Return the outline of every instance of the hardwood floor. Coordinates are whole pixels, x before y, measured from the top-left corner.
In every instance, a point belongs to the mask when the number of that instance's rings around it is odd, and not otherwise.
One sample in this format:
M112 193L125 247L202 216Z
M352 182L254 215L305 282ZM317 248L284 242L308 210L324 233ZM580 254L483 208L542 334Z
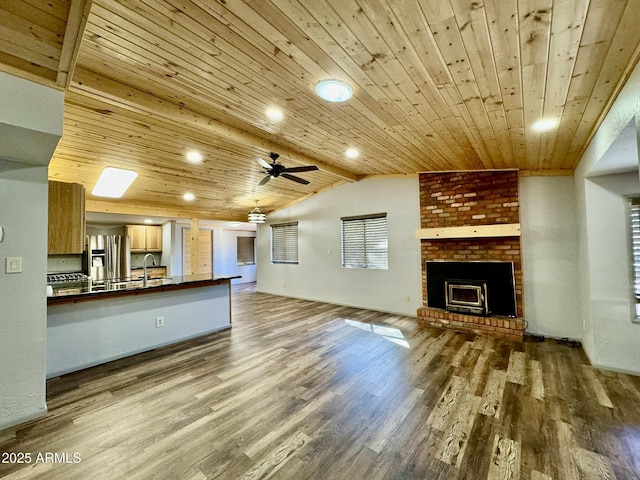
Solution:
M31 464L0 464L0 477L11 479L368 479L640 479L640 377L592 369L581 349L551 341L522 343L418 326L413 318L255 293L253 286L233 287L233 329L49 380L47 417L0 432L0 452L31 454Z

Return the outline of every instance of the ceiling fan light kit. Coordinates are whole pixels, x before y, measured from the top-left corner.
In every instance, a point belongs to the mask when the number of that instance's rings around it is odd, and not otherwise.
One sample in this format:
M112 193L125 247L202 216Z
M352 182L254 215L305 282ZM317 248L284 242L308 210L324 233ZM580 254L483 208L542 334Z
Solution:
M317 83L315 89L317 95L324 100L331 102L343 102L350 99L352 97L353 93L351 86L344 82L336 79L326 79Z
M272 178L282 177L304 185L310 184L310 182L297 176L290 174L293 173L304 172L318 170L318 167L314 165L288 168L281 164L277 163L277 159L279 158L279 154L272 152L268 155L273 162L269 163L261 158L257 158L256 160L263 168L267 176L262 179L257 186L261 186L265 184Z

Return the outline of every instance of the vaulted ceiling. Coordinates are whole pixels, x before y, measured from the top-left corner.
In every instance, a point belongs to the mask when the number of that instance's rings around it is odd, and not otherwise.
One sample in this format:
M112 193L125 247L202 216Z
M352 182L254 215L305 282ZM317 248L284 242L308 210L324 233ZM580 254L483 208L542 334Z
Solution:
M636 0L217 0L17 0L0 2L0 70L65 90L64 135L50 163L50 179L85 184L89 210L114 212L244 220L257 199L265 211L276 209L323 190L372 175L403 174L440 170L518 169L527 174L570 174L640 55L640 2ZM140 176L121 200L107 202L89 194L105 165L134 169ZM268 158L269 151L280 153L280 162L288 167L315 164L320 170L299 175L312 182L306 186L280 177L258 187L265 174L255 158ZM326 78L343 79L353 87L354 97L343 103L329 103L315 96L315 83ZM541 118L557 120L557 127L541 134L530 127ZM205 158L198 164L189 163L184 156L191 150L199 150ZM274 122L265 115L269 108L280 108L285 118ZM355 160L345 157L345 149L352 147L361 152ZM195 201L182 200L186 191L195 194Z

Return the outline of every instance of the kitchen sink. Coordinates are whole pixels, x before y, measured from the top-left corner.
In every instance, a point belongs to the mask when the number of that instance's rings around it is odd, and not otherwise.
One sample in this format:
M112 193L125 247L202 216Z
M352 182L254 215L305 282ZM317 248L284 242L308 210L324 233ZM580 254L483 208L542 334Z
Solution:
M144 283L142 279L134 280L115 282L111 282L106 285L95 285L92 287L92 291L99 291L106 290L111 291L144 288ZM173 284L174 280L169 277L164 277L160 278L155 278L147 280L147 287L154 287Z

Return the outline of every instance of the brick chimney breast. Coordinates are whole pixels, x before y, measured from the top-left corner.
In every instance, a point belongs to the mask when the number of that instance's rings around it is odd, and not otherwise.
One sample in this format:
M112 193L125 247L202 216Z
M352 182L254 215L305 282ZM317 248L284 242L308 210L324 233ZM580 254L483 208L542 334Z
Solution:
M521 245L519 236L507 237L421 240L423 306L418 311L418 320L426 324L472 332L497 334L521 339L524 331ZM476 171L470 172L422 173L419 176L421 228L438 228L519 223L518 175L516 171ZM426 261L513 261L517 318L507 317L503 318L479 317L430 308L427 304Z

